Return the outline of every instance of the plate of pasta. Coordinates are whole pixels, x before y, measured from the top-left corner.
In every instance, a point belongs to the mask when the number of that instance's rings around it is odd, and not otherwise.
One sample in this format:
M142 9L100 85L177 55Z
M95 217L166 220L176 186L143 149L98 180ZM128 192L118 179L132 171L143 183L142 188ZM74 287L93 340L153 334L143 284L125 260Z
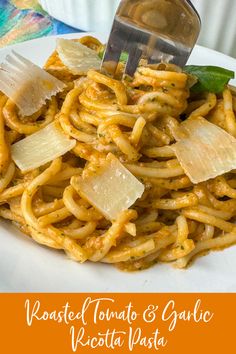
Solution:
M183 70L171 64L148 65L143 59L133 78L124 76L125 52L113 78L99 70L105 40L97 34L74 34L61 37L48 37L1 49L0 92L0 285L0 291L117 292L232 292L236 290L235 272L236 260L236 93L234 77L236 70L236 60L209 49L195 46L187 66Z

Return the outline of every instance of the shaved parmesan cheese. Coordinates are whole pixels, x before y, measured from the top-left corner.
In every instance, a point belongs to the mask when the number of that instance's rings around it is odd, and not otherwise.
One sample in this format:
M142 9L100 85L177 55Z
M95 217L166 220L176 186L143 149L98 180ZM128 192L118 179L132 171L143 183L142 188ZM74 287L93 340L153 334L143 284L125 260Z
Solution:
M144 191L144 185L126 169L114 155L108 154L105 163L93 174L82 176L83 177L77 176L72 177L71 183L74 188L96 208L109 220L115 220L120 212L127 209L134 204L137 199L141 197Z
M61 156L75 147L76 141L68 138L63 132L55 121L47 126L43 129L27 137L12 145L11 148L12 159L20 169L20 170L24 172L32 170L41 166Z
M99 69L101 65L101 60L98 55L95 51L78 42L61 38L57 40L57 47L56 49L61 60L66 67L75 75L81 75L86 74L89 69Z
M16 104L19 109L20 115L25 116L31 115L38 111L45 103L49 99L53 96L62 91L66 86L64 83L27 59L12 50L11 55L7 55L5 63L0 64L0 90Z
M236 139L218 126L209 122L205 119L201 117L193 117L182 123L174 132L174 136L177 141L172 147L180 163L186 174L193 183L199 183L211 179L228 172L236 168Z

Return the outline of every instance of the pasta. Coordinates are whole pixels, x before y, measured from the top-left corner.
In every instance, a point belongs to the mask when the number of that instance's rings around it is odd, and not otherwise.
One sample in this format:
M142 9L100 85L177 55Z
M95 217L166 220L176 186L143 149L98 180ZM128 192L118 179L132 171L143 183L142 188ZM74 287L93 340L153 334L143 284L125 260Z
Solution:
M206 93L199 95L190 95L188 83L188 76L172 64L147 65L143 62L138 68L133 78L121 78L122 64L118 68L115 78L111 78L100 72L90 69L86 76L73 75L63 64L55 51L45 65L46 70L67 84L65 90L54 97L36 113L29 117L21 117L15 104L0 92L0 216L13 222L20 230L29 235L37 242L55 249L63 249L68 256L78 262L86 261L110 263L117 265L121 270L137 270L146 268L158 262L169 262L179 268L184 268L198 254L214 249L221 249L236 243L236 226L234 222L236 214L236 175L234 170L217 178L194 185L185 174L170 146L175 143L174 130L184 118L203 116L236 137L236 99L235 90L228 85L222 94ZM115 155L133 175L137 177L145 187L144 193L130 209L122 211L115 220L107 220L75 187L75 176L79 176L103 164L109 152ZM70 152L39 168L23 173L11 159L11 145L16 142L46 126L53 121L58 121L65 134L76 140L76 145ZM81 43L98 52L103 48L102 44L94 38L88 36L81 39Z

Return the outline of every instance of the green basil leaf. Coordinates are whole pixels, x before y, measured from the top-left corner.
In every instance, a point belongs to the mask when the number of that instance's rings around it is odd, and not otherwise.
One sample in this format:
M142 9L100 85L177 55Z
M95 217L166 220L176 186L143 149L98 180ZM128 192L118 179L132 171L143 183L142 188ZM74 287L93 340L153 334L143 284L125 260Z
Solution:
M119 61L126 63L128 60L129 54L126 52L122 52L120 57Z
M102 59L103 59L104 51L104 49L102 50L98 53L99 58Z
M128 53L126 52L122 52L120 57L119 61L125 63L128 61ZM100 59L103 59L104 51L106 50L103 50L99 52L98 55Z
M229 81L229 80L234 78L234 72L224 68L213 66L200 66L190 65L184 67L184 72L191 74L197 77L198 81L191 89L191 91L196 93L205 92L219 93L223 91L225 86Z

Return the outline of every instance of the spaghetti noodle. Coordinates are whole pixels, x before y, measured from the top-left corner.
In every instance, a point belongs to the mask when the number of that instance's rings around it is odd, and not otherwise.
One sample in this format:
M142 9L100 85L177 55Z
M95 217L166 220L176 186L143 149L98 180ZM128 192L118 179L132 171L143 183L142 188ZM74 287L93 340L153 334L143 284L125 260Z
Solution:
M226 87L222 95L207 93L200 96L191 96L188 87L188 76L173 65L163 64L148 66L140 66L132 79L121 80L121 70L118 70L114 79L106 76L98 71L90 70L86 76L81 77L71 74L54 52L45 65L46 70L66 83L66 89L55 97L36 113L30 117L20 117L14 103L0 92L0 216L11 221L23 231L39 243L55 249L62 249L73 259L80 262L89 261L117 264L122 270L133 270L144 269L157 262L170 262L180 268L185 267L196 254L214 249L223 248L236 243L236 227L234 223L236 212L236 184L235 171L205 182L194 185L185 174L170 146L175 142L173 131L180 123L183 116L188 117L201 116L224 129L232 135L236 137L236 96L230 87ZM121 212L115 220L109 221L85 199L75 188L75 176L79 176L95 166L101 166L109 153L115 155L145 186L145 194L129 209ZM76 140L76 148L51 163L23 174L11 159L10 145L44 127L54 120L58 121L66 135ZM99 52L103 45L97 40L90 37L83 37L80 42Z

